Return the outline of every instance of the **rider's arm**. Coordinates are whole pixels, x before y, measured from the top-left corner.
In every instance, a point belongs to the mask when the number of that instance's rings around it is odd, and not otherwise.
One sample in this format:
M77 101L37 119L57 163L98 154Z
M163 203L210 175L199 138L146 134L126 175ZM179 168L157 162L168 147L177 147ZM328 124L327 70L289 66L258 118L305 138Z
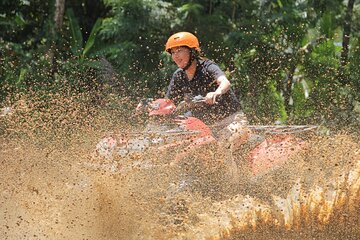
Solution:
M230 82L225 75L223 75L219 77L216 80L216 81L218 85L218 87L215 92L216 93L220 95L224 94L225 93L230 89L230 84L231 86Z
M225 74L220 68L218 65L213 62L209 61L205 61L204 64L204 68L208 76L211 76L213 84L217 86L216 89L212 90L212 91L207 93L205 97L206 98L205 100L207 104L211 104L211 105L216 103L219 96L224 94L230 90L230 82L227 78Z
M226 76L224 75L220 75L216 80L217 85L218 85L217 89L213 92L209 92L206 96L206 103L211 104L217 103L216 102L216 100L218 96L220 96L230 90L230 83Z

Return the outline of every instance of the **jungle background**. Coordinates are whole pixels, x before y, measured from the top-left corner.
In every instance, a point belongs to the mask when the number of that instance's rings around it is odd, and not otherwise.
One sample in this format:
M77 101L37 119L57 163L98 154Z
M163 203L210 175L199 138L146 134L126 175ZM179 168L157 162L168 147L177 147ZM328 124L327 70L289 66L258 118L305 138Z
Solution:
M0 0L0 239L174 239L169 236L184 234L182 239L252 239L360 239L359 197L360 67L360 0L194 0L190 1L120 0ZM168 36L179 31L189 31L197 35L204 55L219 64L229 78L251 124L263 125L279 123L293 125L321 125L320 132L297 132L310 146L283 167L271 172L264 178L252 179L256 187L241 189L241 193L221 201L210 200L195 192L186 199L190 204L190 212L184 216L186 225L172 224L176 218L171 212L171 190L183 173L166 168L133 169L117 172L111 166L122 166L122 161L109 162L92 156L99 140L116 130L125 135L140 132L133 111L140 99L163 97L172 74L176 67L164 49ZM229 159L229 151L219 152L207 148L190 154L189 159L210 160L216 163ZM167 161L171 156L156 152L152 155L147 153L134 160ZM281 226L268 224L259 214L259 206L263 206L265 217L272 215ZM228 185L216 168L210 183L218 181ZM245 186L248 180L245 176L239 185ZM276 201L268 203L273 194L277 196ZM278 214L284 210L288 215Z
M168 37L177 31L188 31L197 35L204 55L218 63L228 76L247 116L252 123L274 123L317 124L358 127L360 111L360 2L355 0L270 0L255 0L251 1L237 0L194 0L190 1L132 0L2 0L0 4L0 107L5 107L37 99L35 108L39 111L44 111L50 106L59 108L59 102L54 101L54 96L65 96L80 102L83 109L79 109L78 113L91 114L90 108L96 107L132 110L133 104L143 97L163 97L172 73L176 68L169 55L164 52L164 46ZM120 104L118 99L127 99Z

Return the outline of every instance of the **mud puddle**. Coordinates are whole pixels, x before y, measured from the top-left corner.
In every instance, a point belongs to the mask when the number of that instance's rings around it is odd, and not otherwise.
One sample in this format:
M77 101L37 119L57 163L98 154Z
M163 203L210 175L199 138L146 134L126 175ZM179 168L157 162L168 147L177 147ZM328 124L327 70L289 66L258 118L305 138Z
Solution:
M212 163L207 165L208 170L203 172L201 167L189 164L186 168L163 167L135 168L124 171L117 171L111 168L91 168L88 164L97 163L110 165L115 163L94 159L92 154L96 144L109 126L105 125L96 129L83 127L71 134L57 135L50 131L37 131L21 132L1 138L0 143L0 239L260 239L360 239L360 220L358 214L360 210L360 145L358 137L347 133L338 134L331 136L315 136L310 139L309 149L297 155L289 164L249 181L247 174L240 180L236 192L228 183L228 179L214 166L224 161L229 156L224 149L214 153L207 149L202 149L186 158L191 162L207 160ZM134 157L131 161L146 161L153 163L165 162L172 156L165 156L159 153ZM200 172L200 177L196 183L189 173Z

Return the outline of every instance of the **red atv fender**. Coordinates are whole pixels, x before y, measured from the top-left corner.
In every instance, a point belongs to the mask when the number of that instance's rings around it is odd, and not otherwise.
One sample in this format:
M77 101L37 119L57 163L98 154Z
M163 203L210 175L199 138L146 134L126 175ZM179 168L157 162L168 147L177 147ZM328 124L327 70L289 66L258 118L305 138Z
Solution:
M180 117L174 120L180 125L181 129L182 128L186 131L198 131L198 134L194 135L195 136L190 136L183 140L169 144L158 147L159 151L171 148L181 145L185 146L180 153L176 155L174 162L177 162L184 158L189 151L198 148L203 145L213 142L216 142L216 139L213 137L211 129L204 123L200 120L194 117Z
M276 135L268 138L263 141L250 151L247 158L252 172L255 175L257 175L265 172L271 168L284 164L288 160L300 151L305 146L305 142L293 136L289 135Z
M210 128L203 122L199 119L194 117L188 117L182 118L184 117L178 117L180 118L176 118L175 121L176 122L186 130L189 131L199 131L199 134L195 136L201 137L208 136L212 136L212 132Z
M155 149L159 152L170 149L173 150L175 147L179 153L174 159L178 160L182 159L186 153L205 144L215 141L215 139L212 135L211 129L199 119L192 117L179 117L171 121L176 121L178 127L166 131L156 132L144 132L139 138L131 138L125 139L115 135L102 139L97 145L97 153L101 156L108 158L112 158L114 154L123 157L132 152L143 152L150 148Z

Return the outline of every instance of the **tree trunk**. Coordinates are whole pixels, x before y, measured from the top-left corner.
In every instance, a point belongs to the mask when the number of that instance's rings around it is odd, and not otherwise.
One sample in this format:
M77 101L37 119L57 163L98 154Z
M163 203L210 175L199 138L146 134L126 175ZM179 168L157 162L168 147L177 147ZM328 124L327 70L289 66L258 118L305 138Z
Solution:
M343 67L347 64L348 58L349 45L351 30L352 17L353 9L354 4L355 0L349 0L348 2L347 9L344 21L343 28L343 40L342 47L341 58L340 62Z
M49 56L51 63L51 71L53 76L57 71L56 60L57 43L57 39L62 28L65 6L65 0L56 0L55 4L55 8L54 19L55 26L52 30L52 41L51 46L49 52Z
M56 0L55 7L55 14L54 18L55 24L55 30L58 32L60 32L63 24L63 20L65 5L65 0Z
M231 18L234 23L235 21L235 19L237 7L236 1L233 1L232 16Z

